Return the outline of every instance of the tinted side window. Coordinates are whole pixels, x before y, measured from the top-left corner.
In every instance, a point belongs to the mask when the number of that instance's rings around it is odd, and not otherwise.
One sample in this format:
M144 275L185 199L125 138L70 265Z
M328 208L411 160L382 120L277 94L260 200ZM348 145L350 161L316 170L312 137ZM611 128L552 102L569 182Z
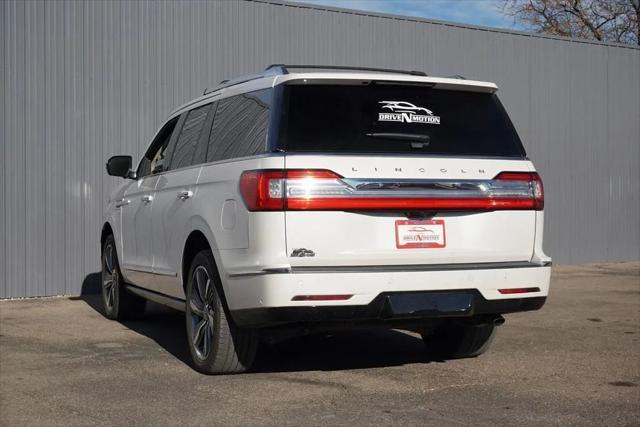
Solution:
M166 151L178 121L178 116L164 125L151 144L149 148L139 164L137 171L137 177L140 178L150 175L152 173L157 173L166 169L168 165L164 165Z
M265 89L223 99L219 101L211 132L206 160L208 162L254 155L266 152L268 126L269 122L269 110L272 99L272 89Z
M203 129L208 114L211 109L211 104L194 109L188 112L185 120L179 135L173 152L170 169L177 169L192 165L194 160L194 156L200 135Z

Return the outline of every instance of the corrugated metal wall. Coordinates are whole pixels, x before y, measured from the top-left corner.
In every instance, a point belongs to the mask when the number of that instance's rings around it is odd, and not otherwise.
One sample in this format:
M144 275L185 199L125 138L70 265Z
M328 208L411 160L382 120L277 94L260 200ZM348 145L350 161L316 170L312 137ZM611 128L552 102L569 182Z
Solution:
M560 264L640 259L640 49L573 41L424 21L258 1L134 1L3 1L0 7L0 94L0 164L2 168L0 191L0 298L79 293L85 276L99 270L99 237L102 207L116 179L105 176L104 163L112 154L131 153L138 157L169 111L225 78L255 71L271 63L320 63L419 69L435 75L462 74L469 78L494 81L534 162L544 177L547 195L546 251Z

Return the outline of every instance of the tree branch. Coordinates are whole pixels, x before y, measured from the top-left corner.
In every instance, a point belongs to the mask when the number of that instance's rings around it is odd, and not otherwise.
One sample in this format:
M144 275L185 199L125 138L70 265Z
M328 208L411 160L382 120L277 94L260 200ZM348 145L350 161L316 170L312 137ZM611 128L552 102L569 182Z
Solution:
M512 17L515 23L523 24L534 31L573 37L581 37L605 41L615 41L627 43L640 44L640 0L503 0L502 13Z

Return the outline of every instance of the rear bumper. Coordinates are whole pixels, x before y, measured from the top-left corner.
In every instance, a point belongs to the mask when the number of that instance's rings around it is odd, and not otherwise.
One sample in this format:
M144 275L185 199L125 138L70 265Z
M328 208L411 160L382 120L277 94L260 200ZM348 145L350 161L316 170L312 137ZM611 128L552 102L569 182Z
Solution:
M424 306L416 306L409 317L469 316L485 313L497 314L539 309L543 304L548 293L551 266L530 265L508 268L492 265L489 269L477 265L473 268L465 268L461 265L454 269L427 269L423 271L391 271L376 269L361 271L328 270L324 272L284 272L230 277L226 277L225 290L228 305L234 319L239 325L266 326L276 323L343 320L391 319L408 317L402 311L389 315L388 305L393 303L397 306L402 302L421 300ZM471 306L467 311L450 313L442 309L455 295L468 294ZM297 295L353 295L349 299L341 301L292 301ZM540 291L523 294L501 294L498 289L521 288L538 287ZM407 297L389 297L407 294Z
M232 311L233 320L240 326L258 328L297 323L332 323L395 322L423 320L452 317L459 318L486 315L493 315L541 309L547 297L535 297L494 300L487 300L476 290L465 291L389 293L380 294L370 303L366 305L283 307L259 308ZM413 301L407 304L408 300Z

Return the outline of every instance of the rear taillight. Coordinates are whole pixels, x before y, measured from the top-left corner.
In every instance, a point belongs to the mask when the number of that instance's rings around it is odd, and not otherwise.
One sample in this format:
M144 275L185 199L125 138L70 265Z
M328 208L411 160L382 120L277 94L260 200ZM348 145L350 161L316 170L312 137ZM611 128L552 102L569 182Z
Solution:
M389 182L385 179L378 182L368 180L346 179L331 171L325 170L252 170L243 172L240 178L240 191L247 208L251 211L307 210L441 210L542 210L544 202L542 182L536 172L505 172L498 174L493 180L470 180L462 181L448 180L438 181L428 180Z
M283 198L285 172L282 170L251 170L242 173L240 179L240 192L249 211L275 211L284 209L284 196Z
M243 172L240 178L240 191L247 208L251 211L292 210L300 210L313 209L312 205L333 195L344 195L345 185L340 181L341 176L327 170L252 170Z
M502 172L495 177L493 181L507 181L528 183L531 191L529 198L531 201L531 209L540 210L544 209L544 192L543 183L539 175L535 172Z

